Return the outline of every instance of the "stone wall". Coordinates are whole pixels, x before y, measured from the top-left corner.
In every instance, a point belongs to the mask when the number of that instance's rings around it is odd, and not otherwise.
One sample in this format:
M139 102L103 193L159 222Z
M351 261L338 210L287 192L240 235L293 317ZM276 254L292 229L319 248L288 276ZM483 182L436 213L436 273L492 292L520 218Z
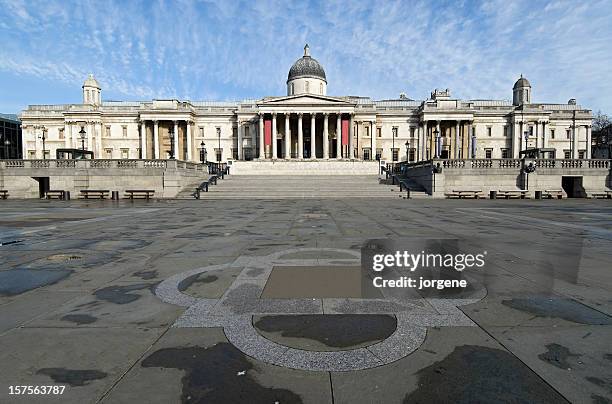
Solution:
M296 176L307 175L319 176L336 175L377 175L380 171L379 161L348 160L296 160L288 161L282 160L272 161L266 160L264 161L236 161L232 162L230 174L235 175L292 175Z
M39 182L36 178L49 178L49 189L70 191L73 198L77 198L81 190L88 189L100 189L119 192L121 197L126 189L149 189L155 191L155 197L168 198L174 197L185 187L208 178L208 167L197 164L174 160L8 160L0 162L0 188L8 190L11 198L39 198Z
M587 195L612 189L612 160L531 160L535 167L535 171L528 174L523 171L523 161L516 159L474 159L472 160L434 160L408 165L405 171L405 176L423 186L430 195L443 198L445 193L460 190L480 190L488 194L490 191L527 189L532 192L539 190L562 190L562 178L567 176L582 177L582 185ZM439 167L439 172L434 174L434 167Z

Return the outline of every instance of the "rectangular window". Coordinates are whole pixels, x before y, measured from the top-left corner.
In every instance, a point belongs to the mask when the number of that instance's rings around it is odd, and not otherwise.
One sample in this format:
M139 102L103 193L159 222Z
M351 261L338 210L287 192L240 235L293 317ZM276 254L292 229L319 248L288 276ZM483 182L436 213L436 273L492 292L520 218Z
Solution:
M579 150L578 153L579 159L585 159L586 153L586 151L584 150Z
M245 138L249 139L250 137L250 127L248 126L246 126L244 130Z
M413 138L415 137L415 127L410 127L410 137Z
M112 159L112 148L106 148L104 149L105 153L105 158L108 159Z
M382 148L377 148L376 151L376 157L375 155L376 160L380 160L382 158L382 154L383 150ZM379 130L380 132L380 127Z
M127 126L125 125L123 125L122 128L122 134L124 138L126 138L128 134L127 130Z
M409 151L409 161L412 162L416 160L416 150L415 148L411 148Z
M487 159L491 159L492 157L492 151L494 151L490 148L486 148L485 151L485 158Z
M64 128L60 128L58 134L59 132L59 139L63 139L65 138L64 133Z
M508 136L508 127L506 124L503 128L503 136L506 137Z
M125 148L122 148L121 151L121 158L124 159L128 159L129 157L129 149Z
M566 131L566 139L570 139L571 131L572 130L568 129Z
M492 127L488 126L487 129L487 136L490 137L492 136Z
M507 148L502 148L501 151L501 158L505 159L510 158L510 150Z
M105 129L106 137L111 137L111 128L110 126L106 126Z
M370 129L369 125L368 127L367 125L364 129L365 129L364 136L365 137L369 137Z
M392 130L392 137L395 137L396 138L398 134L398 129L397 127L393 127Z
M238 160L238 149L236 148L231 148L233 159Z
M28 153L29 159L36 159L36 154L35 150L28 150Z
M202 137L203 139L204 135L204 129L203 127L199 127L199 131L200 137Z
M564 150L564 159L570 159L571 157L571 150Z
M371 149L369 148L363 148L362 153L363 151L363 160L370 160L371 154Z
M398 161L399 157L399 150L398 148L394 148L393 150L392 148L392 161Z
M555 130L553 129L550 130L550 135L551 139L555 139Z
M380 137L378 138L382 137L381 128L377 128L376 131L377 129L377 137Z

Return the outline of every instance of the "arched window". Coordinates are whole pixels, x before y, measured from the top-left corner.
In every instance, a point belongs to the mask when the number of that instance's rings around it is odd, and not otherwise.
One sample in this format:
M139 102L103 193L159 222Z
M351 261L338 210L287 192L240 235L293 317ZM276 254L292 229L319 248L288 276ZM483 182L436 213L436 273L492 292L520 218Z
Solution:
M320 83L320 94L323 95L323 85L324 84Z
M305 91L308 92L309 92L309 81L306 81L305 87Z

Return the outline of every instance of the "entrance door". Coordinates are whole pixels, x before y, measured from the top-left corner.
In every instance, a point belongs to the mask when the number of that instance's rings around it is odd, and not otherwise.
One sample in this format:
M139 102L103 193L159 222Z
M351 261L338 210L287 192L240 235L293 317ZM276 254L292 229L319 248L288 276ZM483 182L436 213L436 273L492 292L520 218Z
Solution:
M49 191L50 187L49 177L32 177L38 182L39 188L39 198L43 198L45 197L47 192Z
M586 198L586 192L583 187L583 177L579 176L562 176L562 187L565 192L569 198Z

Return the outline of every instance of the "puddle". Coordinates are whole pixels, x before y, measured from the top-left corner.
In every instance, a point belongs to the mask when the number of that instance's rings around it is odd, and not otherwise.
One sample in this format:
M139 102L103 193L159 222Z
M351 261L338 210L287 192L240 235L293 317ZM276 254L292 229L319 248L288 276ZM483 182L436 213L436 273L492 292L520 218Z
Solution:
M37 371L36 373L46 375L52 378L55 383L63 384L67 384L73 387L77 387L87 385L93 380L102 379L107 377L107 373L97 370L78 370L62 368L44 368Z
M608 325L612 324L612 317L606 315L580 303L572 299L543 297L532 297L528 298L519 298L508 300L503 300L502 304L511 308L526 312L542 317L554 317L577 323L593 325Z
M348 314L346 315L284 315L262 316L254 324L255 328L264 332L279 332L282 337L293 338L303 338L317 341L329 347L340 348L345 348L382 341L390 336L395 330L397 326L395 317L391 315L384 315ZM276 339L279 343L279 337L271 337Z
M567 360L568 358L575 357L579 357L582 355L571 353L569 349L561 345L554 343L546 345L547 352L538 355L539 359L561 369L568 370L572 368L571 364Z
M78 325L85 324L89 324L93 323L97 321L97 317L92 316L87 314L69 314L60 318L60 320L65 321L67 321L75 323Z
M116 304L127 304L138 300L141 296L138 294L132 292L147 289L153 286L155 284L147 283L137 284L121 286L115 285L100 289L94 292L94 295L98 298Z
M181 402L224 403L252 402L263 403L302 403L300 396L289 390L261 386L251 375L254 367L244 354L229 343L220 343L208 348L199 347L169 348L158 350L142 361L141 366L146 368L151 367L171 368L183 370Z
M14 296L37 288L54 284L69 276L74 271L70 270L41 270L19 269L12 269L10 270L0 271L0 296Z
M566 401L560 394L541 379L518 359L507 351L486 347L471 345L464 345L455 348L447 357L418 371L418 381L416 389L405 396L403 403L421 403L430 402L445 403L449 402L460 403L494 403L505 402L528 403L560 403Z

